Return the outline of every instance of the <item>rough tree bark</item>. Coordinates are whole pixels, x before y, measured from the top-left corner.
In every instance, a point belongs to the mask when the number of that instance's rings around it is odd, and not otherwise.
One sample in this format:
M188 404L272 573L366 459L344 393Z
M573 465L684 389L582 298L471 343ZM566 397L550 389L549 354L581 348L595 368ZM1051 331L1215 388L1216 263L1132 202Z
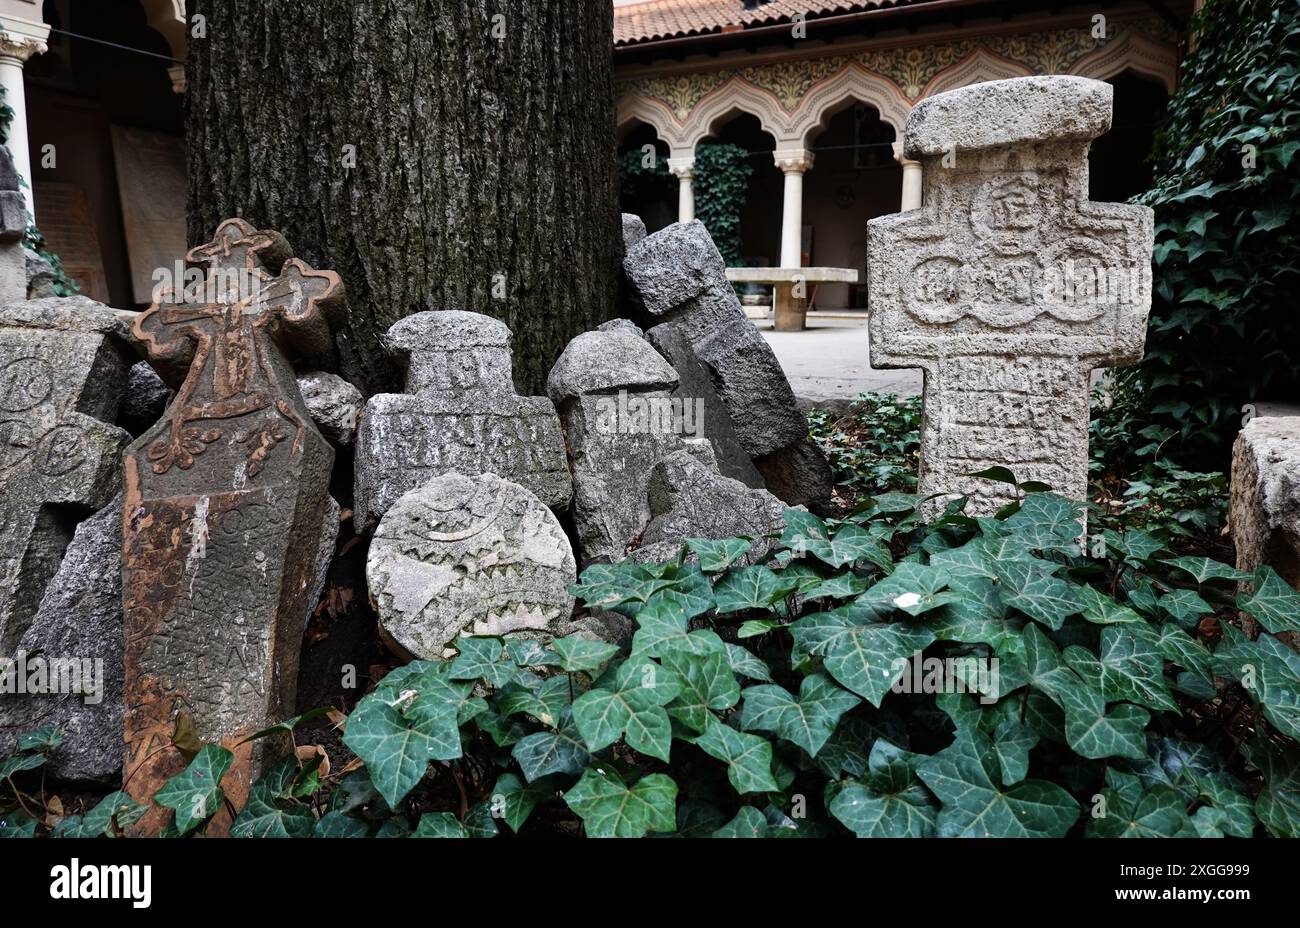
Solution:
M423 309L470 309L500 318L514 330L516 380L529 393L541 393L549 367L571 337L608 318L614 304L622 248L618 211L612 78L612 6L604 0L192 0L189 12L205 18L206 38L191 38L188 59L188 234L191 244L206 241L221 220L238 214L258 227L282 230L300 258L341 273L349 293L350 321L337 340L343 373L368 392L395 387L398 377L378 339L396 319Z

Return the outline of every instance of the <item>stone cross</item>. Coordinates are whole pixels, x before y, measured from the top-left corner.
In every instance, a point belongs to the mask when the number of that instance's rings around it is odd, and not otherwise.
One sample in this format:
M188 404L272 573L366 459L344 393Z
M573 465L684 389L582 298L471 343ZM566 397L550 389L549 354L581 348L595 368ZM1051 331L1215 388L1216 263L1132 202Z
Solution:
M221 223L212 242L189 251L187 261L208 266L201 292L169 293L135 319L135 334L157 365L188 363L188 372L165 416L127 449L123 537L123 596L125 619L125 779L131 795L143 800L186 763L170 741L179 719L188 716L203 741L220 741L237 755L225 789L238 806L261 767L286 746L265 741L238 744L243 736L293 715L301 635L317 589L321 550L332 545L338 524L327 488L334 453L309 419L284 349L290 345L314 352L328 342L330 317L343 310L343 289L337 273L315 270L293 257L279 233L259 232L239 218ZM150 814L141 829L156 832L163 822ZM217 830L229 824L220 813Z
M1037 480L1074 499L1086 498L1090 372L1097 367L1136 363L1142 354L1151 291L1152 211L1146 207L1088 201L1088 145L1110 127L1112 88L1107 83L1078 77L1028 77L973 85L922 100L908 118L903 150L924 164L924 207L871 220L867 229L872 366L922 368L926 371L919 493L969 496L968 514L991 514L1011 498L1009 485L965 475L997 465L1008 467L1020 481Z
M24 243L27 227L26 202L20 188L19 177L7 146L0 146L0 305L27 299L27 279Z
M0 654L12 655L63 555L78 520L110 501L120 480L120 456L131 435L111 424L115 419L130 365L127 328L109 308L83 297L43 299L0 305Z
M529 489L547 506L558 509L569 505L572 490L558 414L548 398L516 396L512 376L511 333L504 323L482 314L460 311L428 311L410 315L392 326L386 336L389 349L406 362L406 394L378 394L367 402L357 429L354 522L359 533L373 527L398 497L434 477L456 472L470 477L492 472Z

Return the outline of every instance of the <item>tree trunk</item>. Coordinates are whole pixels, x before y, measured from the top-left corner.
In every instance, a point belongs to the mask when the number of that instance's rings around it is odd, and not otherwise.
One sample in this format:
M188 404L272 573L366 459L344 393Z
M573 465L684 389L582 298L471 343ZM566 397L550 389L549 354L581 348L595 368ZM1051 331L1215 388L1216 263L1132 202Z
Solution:
M622 248L618 208L612 85L612 6L604 0L192 0L189 13L205 18L206 37L191 37L187 64L188 236L192 245L208 240L219 221L235 215L284 233L297 254L315 266L339 271L349 292L350 317L337 339L342 372L368 392L394 388L399 378L379 339L398 318L424 309L468 309L500 318L514 330L517 385L527 393L543 393L548 369L570 338L607 319L615 303Z

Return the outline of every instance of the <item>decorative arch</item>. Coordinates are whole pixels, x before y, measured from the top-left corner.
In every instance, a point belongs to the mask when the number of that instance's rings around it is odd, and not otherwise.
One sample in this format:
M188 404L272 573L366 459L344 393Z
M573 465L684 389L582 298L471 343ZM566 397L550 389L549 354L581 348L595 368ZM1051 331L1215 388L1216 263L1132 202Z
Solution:
M147 25L162 35L167 41L174 57L183 60L187 54L186 12L184 0L138 0L145 12Z
M763 130L773 136L779 149L785 127L784 113L776 96L738 77L734 77L709 94L691 110L681 136L686 156L693 156L695 147L702 138L714 133L719 124L734 113L738 112L756 116Z
M637 121L649 125L654 129L660 140L668 145L672 156L677 156L686 147L681 138L681 131L670 108L662 101L637 94L619 98L616 110L616 129L620 138L632 122Z
M1153 79L1161 83L1170 95L1174 92L1178 70L1178 57L1176 48L1153 40L1138 32L1127 30L1118 38L1079 59L1070 69L1071 74L1102 80L1115 76L1125 71L1131 71Z
M800 101L786 128L784 137L778 137L778 147L808 147L811 135L823 128L833 115L854 102L861 102L871 105L879 112L881 120L893 126L898 137L902 136L911 105L897 84L885 77L853 63L826 80L814 85Z
M981 46L964 59L938 73L921 92L920 99L940 93L981 82L1029 76L1035 73L1032 69L1021 63L997 54Z

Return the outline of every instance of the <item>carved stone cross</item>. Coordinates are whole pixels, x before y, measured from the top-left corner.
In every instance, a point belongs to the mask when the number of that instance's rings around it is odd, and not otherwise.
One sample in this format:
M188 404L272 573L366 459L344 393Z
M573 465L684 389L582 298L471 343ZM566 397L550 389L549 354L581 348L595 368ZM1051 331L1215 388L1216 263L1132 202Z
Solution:
M336 508L327 492L333 453L307 415L285 348L317 352L329 343L329 318L343 309L343 289L337 273L315 270L293 257L279 233L257 231L241 219L224 221L211 242L190 251L188 261L207 265L202 293L171 293L136 318L135 333L157 365L188 363L188 372L165 416L127 450L124 555L126 754L124 772L131 794L143 799L185 764L170 739L180 716L191 717L202 740L222 742L237 754L226 788L237 804L263 761L282 744L237 744L244 735L293 715L301 632L318 591L323 554L331 552L337 528ZM161 823L149 818L143 829L155 831Z
M401 319L387 331L386 345L406 366L406 394L377 394L368 401L358 423L355 465L354 524L360 532L373 527L401 495L437 476L456 473L471 477L491 472L527 488L549 508L567 508L573 493L559 417L549 398L516 395L512 377L511 333L504 323L482 314L451 310L419 312Z
M125 326L109 308L83 297L39 299L0 306L0 655L12 655L63 555L78 520L111 500L120 481L120 455L131 436L113 425L131 361Z
M1074 499L1086 498L1090 372L1097 367L1136 363L1141 357L1150 302L1153 217L1148 207L1088 201L1088 145L1110 127L1112 88L1103 82L1077 77L1030 77L972 85L921 101L908 118L903 150L924 163L923 207L868 222L871 365L878 367L920 367L926 370L919 493L970 496L969 514L991 514L1011 498L1008 485L964 475L998 465L1009 467L1020 481L1037 480Z

